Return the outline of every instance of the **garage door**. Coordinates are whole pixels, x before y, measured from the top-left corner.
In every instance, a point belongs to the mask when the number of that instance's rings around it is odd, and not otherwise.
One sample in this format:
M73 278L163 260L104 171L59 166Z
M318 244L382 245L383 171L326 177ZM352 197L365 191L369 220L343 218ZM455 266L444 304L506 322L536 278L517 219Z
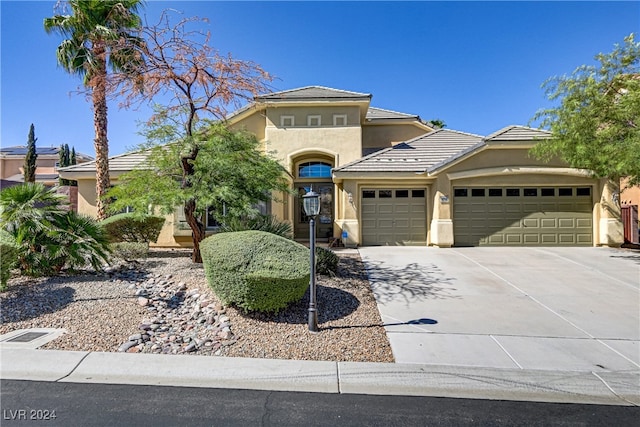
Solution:
M575 246L580 245L591 246L593 241L592 196L591 187L466 187L456 187L454 191L453 209L454 235L454 245L459 246L472 246L495 245L551 246L558 245Z
M362 194L361 212L362 228L362 245L426 245L426 204L425 189L412 189L363 189Z

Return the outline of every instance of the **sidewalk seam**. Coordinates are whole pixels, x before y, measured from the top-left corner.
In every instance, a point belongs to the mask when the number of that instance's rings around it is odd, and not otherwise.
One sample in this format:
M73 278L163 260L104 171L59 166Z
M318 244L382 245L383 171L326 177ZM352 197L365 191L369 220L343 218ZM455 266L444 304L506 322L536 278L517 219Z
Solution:
M621 396L617 393L615 391L603 378L596 373L596 372L592 371L591 373L603 383L615 396L623 401L628 403L633 406L639 407L640 405L634 402L628 400L622 396Z
M65 375L53 381L54 382L59 382L65 378L66 378L73 374L74 372L80 365L91 353L92 352L87 352L78 362L73 368L72 370Z
M489 335L496 343L507 355L518 367L520 370L524 369L518 362L506 349L493 335Z

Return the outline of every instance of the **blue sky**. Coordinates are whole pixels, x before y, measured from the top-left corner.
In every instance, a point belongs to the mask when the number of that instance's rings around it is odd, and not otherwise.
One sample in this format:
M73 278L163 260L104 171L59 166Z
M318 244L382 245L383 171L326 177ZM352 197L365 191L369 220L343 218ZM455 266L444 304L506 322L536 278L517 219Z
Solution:
M149 1L143 12L152 22L167 6L183 11L186 16L209 17L213 44L221 53L231 52L236 58L252 60L277 77L272 85L279 91L313 84L373 94L372 106L420 115L425 120L437 118L444 120L448 128L485 135L511 124L527 124L538 109L549 105L540 86L548 77L570 73L579 65L590 63L597 52L608 52L628 34L640 32L640 2L273 2ZM54 1L2 1L0 5L1 23L1 146L25 145L30 124L34 123L39 147L67 143L83 153L93 155L93 121L90 103L81 95L73 94L81 79L67 75L56 63L55 50L61 39L43 32L43 18L53 15ZM149 109L121 110L112 102L109 111L110 155L120 154L142 142L137 124L149 118Z

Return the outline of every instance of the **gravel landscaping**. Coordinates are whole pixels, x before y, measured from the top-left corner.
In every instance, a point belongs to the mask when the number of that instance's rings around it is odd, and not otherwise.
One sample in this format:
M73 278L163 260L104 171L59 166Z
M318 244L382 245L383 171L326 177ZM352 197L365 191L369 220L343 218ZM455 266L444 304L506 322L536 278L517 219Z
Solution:
M202 265L191 263L189 250L153 249L147 259L139 262L110 268L107 272L37 279L17 277L10 280L8 291L0 294L0 335L23 328L64 328L68 333L40 348L48 349L114 352L118 351L175 354L193 354L217 356L339 361L393 362L393 357L363 265L357 251L339 251L340 263L337 277L318 276L318 311L320 333L310 334L307 325L308 294L276 315L246 314L233 307L223 307L207 285Z

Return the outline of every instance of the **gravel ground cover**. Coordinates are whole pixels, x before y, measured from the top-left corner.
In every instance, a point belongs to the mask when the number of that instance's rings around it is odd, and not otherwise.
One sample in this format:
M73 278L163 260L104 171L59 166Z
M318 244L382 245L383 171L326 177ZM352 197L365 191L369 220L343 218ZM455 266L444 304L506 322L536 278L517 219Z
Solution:
M17 277L10 280L8 291L0 294L0 335L22 328L65 328L68 333L42 347L48 349L114 352L118 351L307 360L393 362L393 356L359 255L353 251L337 252L340 259L337 277L318 276L318 313L320 333L310 334L307 325L308 293L300 302L294 303L278 314L246 314L233 307L223 307L207 285L202 265L191 263L189 250L153 249L146 260L112 269L104 273L88 273L40 279Z

